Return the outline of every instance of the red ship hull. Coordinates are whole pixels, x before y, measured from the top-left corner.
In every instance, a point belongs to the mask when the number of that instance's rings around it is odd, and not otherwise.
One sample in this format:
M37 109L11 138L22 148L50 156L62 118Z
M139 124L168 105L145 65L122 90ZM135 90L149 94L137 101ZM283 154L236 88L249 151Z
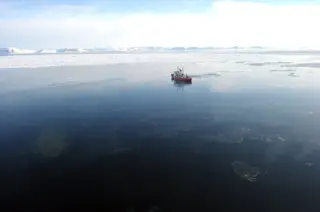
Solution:
M192 78L190 77L174 77L173 73L172 75L171 73L171 79L176 81L190 83L192 82Z

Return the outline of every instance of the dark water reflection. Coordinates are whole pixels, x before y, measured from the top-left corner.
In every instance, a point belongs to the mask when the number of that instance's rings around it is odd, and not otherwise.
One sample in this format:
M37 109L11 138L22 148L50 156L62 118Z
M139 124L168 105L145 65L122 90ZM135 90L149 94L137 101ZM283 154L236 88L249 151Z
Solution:
M167 77L158 81L154 80L138 83L122 80L124 76L120 74L112 80L108 79L90 82L69 84L63 83L58 85L2 94L0 111L1 167L1 188L4 202L24 210L31 209L47 211L59 211L76 209L96 211L148 211L155 205L162 211L250 211L319 211L319 173L320 103L317 97L319 93L317 89L297 88L281 88L250 86L244 89L226 90L216 86L220 79L197 79L190 85L175 84ZM249 181L239 175L251 166L258 168L260 173L254 182ZM235 173L232 165L236 160L238 164L249 164Z

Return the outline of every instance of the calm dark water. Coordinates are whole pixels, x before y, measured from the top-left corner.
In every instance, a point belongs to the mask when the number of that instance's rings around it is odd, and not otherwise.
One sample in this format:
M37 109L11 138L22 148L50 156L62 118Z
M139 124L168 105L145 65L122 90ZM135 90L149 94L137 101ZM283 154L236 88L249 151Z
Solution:
M319 211L320 178L319 165L320 111L319 90L315 88L295 87L272 87L262 81L253 84L242 79L240 88L233 74L195 79L192 85L176 85L162 72L146 78L145 73L137 71L134 78L126 77L125 67L114 70L109 67L110 77L106 79L101 67L92 71L88 66L78 73L91 70L95 78L87 80L76 78L69 72L63 74L51 70L48 78L57 80L44 86L37 76L38 70L15 70L13 83L28 85L19 90L12 90L8 84L2 88L0 110L1 170L0 179L3 206L34 211L69 211L73 210L90 211ZM252 182L237 175L232 164L236 160L260 169L256 181ZM27 81L16 77L23 73Z

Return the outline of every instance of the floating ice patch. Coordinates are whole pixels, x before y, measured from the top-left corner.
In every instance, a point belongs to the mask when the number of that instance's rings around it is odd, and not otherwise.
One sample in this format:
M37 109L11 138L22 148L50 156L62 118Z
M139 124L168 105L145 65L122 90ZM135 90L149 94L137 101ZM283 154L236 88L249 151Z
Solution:
M276 62L257 62L249 63L247 64L253 66L257 66L272 65L287 64L289 64L292 62L286 62L278 61Z
M313 68L320 68L320 64L319 62L316 62L312 63L298 63L294 64L282 65L282 67L298 67Z
M310 167L314 164L313 163L309 162L306 162L305 165Z
M264 138L264 139L266 143L270 143L281 142L283 142L287 140L279 135L271 135Z
M289 75L288 73L288 76L293 77L300 77L298 75L294 73L290 73Z
M239 161L234 161L232 164L234 172L241 178L245 179L251 182L255 182L256 181L256 177L260 174L259 169L255 167L253 167L243 162Z
M270 72L294 72L297 70L291 69L272 69L274 70L270 70Z
M249 63L249 65L254 66L262 66L267 64L264 63Z
M36 146L35 153L38 153L46 157L55 157L59 156L62 152L68 145L68 144L64 135L58 133L52 132L46 132L48 133L44 133L39 136L36 142Z

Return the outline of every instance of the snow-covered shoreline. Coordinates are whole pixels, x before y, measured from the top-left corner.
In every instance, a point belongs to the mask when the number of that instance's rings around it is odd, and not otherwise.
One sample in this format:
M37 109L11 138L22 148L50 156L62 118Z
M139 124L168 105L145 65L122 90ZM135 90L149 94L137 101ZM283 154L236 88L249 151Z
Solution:
M159 62L169 62L181 60L190 61L196 61L200 58L193 58L193 54L177 53L162 54L156 53L141 54L133 53L120 54L115 53L113 54L54 54L34 55L14 56L4 57L0 57L0 69L17 68L36 68L43 67L66 66L72 66L95 65L105 65L109 64L130 63L136 63Z
M0 69L24 68L56 67L102 65L115 64L146 63L154 62L161 63L172 63L181 64L191 62L196 64L201 63L214 63L224 65L226 62L231 63L241 63L252 66L263 66L267 57L268 64L272 65L282 61L283 62L282 66L295 67L311 67L316 68L320 67L320 51L310 50L242 50L228 50L220 50L187 52L183 51L153 52L100 52L96 53L90 52L76 53L78 52L52 53L47 51L43 51L40 53L5 56L0 57ZM290 64L286 64L288 60L292 62ZM272 70L275 68L271 66ZM271 63L268 62L272 59Z
M0 56L18 55L41 54L81 54L85 53L90 54L105 53L132 53L137 52L141 53L146 52L150 53L151 52L181 52L192 51L190 52L197 51L224 50L228 50L243 49L241 50L250 49L262 49L264 48L253 47L249 48L231 47L226 48L214 47L122 47L114 48L110 47L102 48L73 48L51 49L40 49L34 50L26 49L22 49L14 47L10 47L6 48L0 48Z

